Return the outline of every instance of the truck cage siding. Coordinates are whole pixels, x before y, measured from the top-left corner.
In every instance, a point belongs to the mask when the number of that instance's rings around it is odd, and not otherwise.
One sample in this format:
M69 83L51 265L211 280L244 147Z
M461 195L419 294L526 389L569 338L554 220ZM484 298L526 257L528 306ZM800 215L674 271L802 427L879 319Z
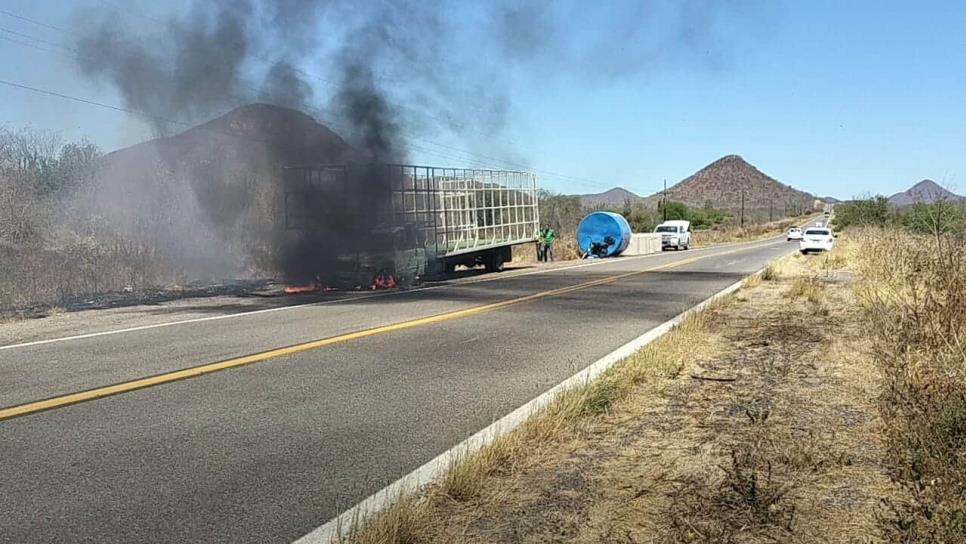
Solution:
M538 201L536 177L532 172L496 170L448 168L395 164L381 165L322 165L285 167L285 219L287 228L304 228L308 221L297 210L307 213L306 200L322 194L345 193L352 184L364 183L367 175L387 176L381 182L389 191L391 222L396 225L414 225L421 233L428 249L434 248L438 257L470 253L491 248L535 241L539 227Z

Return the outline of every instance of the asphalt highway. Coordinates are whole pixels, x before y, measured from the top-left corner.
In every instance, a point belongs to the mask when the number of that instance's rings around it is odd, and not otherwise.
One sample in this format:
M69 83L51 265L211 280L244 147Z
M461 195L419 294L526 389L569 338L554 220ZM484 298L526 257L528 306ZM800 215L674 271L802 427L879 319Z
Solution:
M0 542L199 542L254 543L291 542L623 344L797 247L783 239L527 270L435 285L431 288L285 307L265 312L220 314L216 320L180 320L177 312L145 325L104 330L79 322L73 330L0 347Z

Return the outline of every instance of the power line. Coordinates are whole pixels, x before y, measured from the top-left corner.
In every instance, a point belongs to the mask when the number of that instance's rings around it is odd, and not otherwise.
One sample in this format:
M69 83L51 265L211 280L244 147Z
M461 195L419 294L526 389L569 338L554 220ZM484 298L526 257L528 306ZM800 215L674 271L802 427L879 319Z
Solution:
M0 39L23 46L46 52L57 53L57 51L30 43L18 40L17 39L2 35L0 35Z
M66 30L60 27L41 22L34 19L11 12L4 10L0 9L0 14L23 21L31 23L38 26L53 30L62 32L66 32Z
M70 51L76 51L74 48L57 43L52 42L13 30L2 27L0 27L0 32L4 32L18 37L34 41L41 44L58 48Z
M82 98L18 83L0 79L0 84L29 91L72 101L109 109L130 114L144 117L158 121L181 124L191 126L185 123L169 120L161 117L137 110L122 107Z

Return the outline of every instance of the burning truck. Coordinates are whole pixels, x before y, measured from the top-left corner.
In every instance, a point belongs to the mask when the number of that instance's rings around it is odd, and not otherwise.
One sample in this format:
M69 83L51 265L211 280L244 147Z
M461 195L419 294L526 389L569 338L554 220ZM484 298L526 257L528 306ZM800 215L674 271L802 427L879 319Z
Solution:
M285 268L298 276L287 280L302 282L317 289L327 287L378 289L412 285L426 278L440 277L453 272L456 266L484 266L487 271L499 272L511 258L513 245L536 242L539 226L539 217L536 178L533 173L518 171L444 168L395 164L346 164L288 167L284 169L285 229L289 234L288 246L294 262Z

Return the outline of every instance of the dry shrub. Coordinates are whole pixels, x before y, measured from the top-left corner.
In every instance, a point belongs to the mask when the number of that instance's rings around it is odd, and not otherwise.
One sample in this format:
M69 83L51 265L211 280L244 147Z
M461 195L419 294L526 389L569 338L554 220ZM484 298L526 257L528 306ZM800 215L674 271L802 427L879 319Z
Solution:
M821 301L823 293L821 282L817 278L809 276L803 277L801 276L796 278L784 296L791 298L804 298L810 302L817 303Z
M774 281L780 278L780 273L775 263L771 263L763 270L760 276L761 280L768 281Z
M730 462L718 468L719 473L717 478L701 477L685 480L669 497L670 528L663 540L669 542L736 542L736 535L743 534L748 541L758 538L772 540L776 533L785 539L791 535L795 518L795 508L788 496L795 486L786 479L777 477L784 468L773 461L774 453L768 446L760 442L738 444L730 450Z
M888 467L894 480L907 490L912 498L909 504L890 504L892 514L885 519L896 540L908 542L961 542L966 540L966 239L950 236L917 236L894 230L869 230L864 232L856 266L861 282L857 290L857 298L868 321L874 359L885 377L879 403L888 439Z
M768 264L759 276L764 281L776 281L796 275L800 268L803 256L797 252L772 262Z

